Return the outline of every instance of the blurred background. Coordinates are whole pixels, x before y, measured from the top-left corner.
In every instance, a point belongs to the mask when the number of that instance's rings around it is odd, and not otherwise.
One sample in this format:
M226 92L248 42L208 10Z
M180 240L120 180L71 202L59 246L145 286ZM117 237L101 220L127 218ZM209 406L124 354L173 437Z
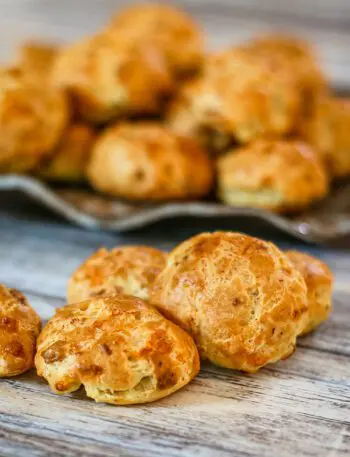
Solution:
M278 30L292 32L313 42L317 47L321 61L333 84L340 89L350 89L350 0L177 0L162 3L170 3L184 8L198 19L208 36L208 48L213 49L238 42L265 31ZM67 42L94 31L107 21L109 16L118 9L138 2L119 0L0 0L0 60L5 61L11 57L17 43L29 37L45 37L55 42Z

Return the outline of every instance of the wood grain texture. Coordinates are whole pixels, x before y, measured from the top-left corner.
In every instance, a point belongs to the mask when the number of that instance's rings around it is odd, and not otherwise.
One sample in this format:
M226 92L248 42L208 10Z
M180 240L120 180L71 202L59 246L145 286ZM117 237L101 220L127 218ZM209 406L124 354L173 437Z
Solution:
M243 374L205 364L197 378L186 388L170 397L150 405L126 407L117 407L96 403L86 398L83 392L61 397L51 392L45 382L37 377L34 371L19 377L0 380L0 456L46 457L95 456L149 456L190 457L269 456L284 457L301 456L334 457L350 455L350 283L349 279L350 252L322 249L315 246L298 245L286 238L276 240L281 247L302 249L324 258L335 272L336 280L334 312L330 320L317 331L306 337L300 339L297 352L286 361L270 366L253 375ZM209 228L204 221L178 224L171 222L121 236L107 233L85 231L51 218L50 214L26 203L22 207L0 199L0 281L23 290L45 321L51 316L55 307L64 305L66 281L69 275L84 258L101 245L110 246L142 243L168 249L192 234ZM229 227L211 223L212 229ZM8 215L8 207L17 207ZM263 233L268 239L271 233Z

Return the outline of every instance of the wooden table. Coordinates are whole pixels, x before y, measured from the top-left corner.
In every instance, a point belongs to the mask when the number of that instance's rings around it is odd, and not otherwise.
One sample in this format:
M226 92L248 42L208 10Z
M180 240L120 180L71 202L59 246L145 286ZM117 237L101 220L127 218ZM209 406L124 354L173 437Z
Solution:
M0 456L42 457L94 456L164 456L168 457L247 456L306 456L329 457L348 456L350 452L350 251L333 250L298 244L289 239L277 238L277 243L283 247L294 246L320 256L329 263L335 274L334 312L330 320L315 333L300 339L296 353L287 360L268 367L253 375L247 375L205 364L199 375L188 387L164 400L145 406L119 407L95 403L85 397L83 392L60 397L50 391L47 384L36 376L35 371L15 378L0 380ZM14 202L3 195L0 199L0 281L23 290L44 320L52 315L55 307L64 304L66 283L69 275L84 258L101 245L109 247L126 243L143 243L167 249L194 233L210 228L235 228L232 222L221 222L215 226L213 221L180 221L160 224L144 231L120 235L85 231L72 226L22 201Z

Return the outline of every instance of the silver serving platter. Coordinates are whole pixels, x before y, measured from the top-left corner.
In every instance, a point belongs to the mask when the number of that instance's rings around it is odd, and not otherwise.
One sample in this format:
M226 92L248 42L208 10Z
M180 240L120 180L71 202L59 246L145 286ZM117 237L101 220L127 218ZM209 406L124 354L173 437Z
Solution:
M289 234L309 242L329 242L345 236L350 236L350 182L343 183L334 188L329 197L311 209L304 213L292 216L278 215L262 210L247 208L236 208L227 206L214 201L203 201L153 204L137 203L113 199L99 195L88 189L79 189L66 186L51 186L31 177L16 175L5 175L0 178L0 190L19 190L68 220L80 226L91 229L100 229L120 232L143 227L151 223L162 220L181 216L194 217L206 217L210 218L225 217L234 219L248 217L263 221Z

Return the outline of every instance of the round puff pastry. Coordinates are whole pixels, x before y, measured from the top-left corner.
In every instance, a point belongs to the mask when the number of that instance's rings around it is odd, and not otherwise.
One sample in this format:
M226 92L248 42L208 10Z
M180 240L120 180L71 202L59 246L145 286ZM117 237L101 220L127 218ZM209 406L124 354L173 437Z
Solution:
M60 141L52 153L48 160L41 163L35 174L42 179L53 181L68 181L77 182L85 180L85 171L95 139L95 131L89 125L82 123L75 123L68 126Z
M25 172L31 169L39 163L41 159L49 154L58 141L68 122L69 116L68 105L63 93L53 89L49 84L40 84L20 69L14 68L0 68L0 129L1 133L0 140L0 172Z
M203 78L196 78L196 79L186 82L181 88L173 100L168 105L166 113L166 126L173 132L181 136L196 140L212 153L219 153L228 148L233 143L233 134L226 125L221 125L218 121L217 113L214 109L213 120L211 117L211 111L206 109L202 109L202 103L206 104L205 98L207 93L210 96L210 90L207 92Z
M350 176L350 99L342 98L320 97L315 104L311 117L303 125L303 130L301 134L305 140L311 143L317 150L321 152L331 176L335 178L340 178Z
M287 357L294 352L297 337L305 327L308 316L306 285L300 274L277 247L272 244L243 234L228 232L217 232L200 234L182 243L169 254L166 267L156 279L150 294L150 301L158 307L165 316L181 326L193 336L202 358L224 367L250 372L255 372L265 365Z
M139 297L143 299L148 299L149 295L149 288L157 276L164 267L166 262L166 253L154 248L143 246L124 246L112 249L110 252L104 248L100 249L84 261L73 274L70 279L68 285L68 303L73 303L85 300L90 297L114 293L118 292Z
M277 141L261 140L240 149L231 151L218 159L218 193L220 198L228 204L234 206L262 208L274 211L292 211L301 209L326 195L329 188L327 173L323 164L317 153L308 145L302 142L281 140Z
M140 200L169 200L186 199L204 196L208 193L212 185L213 173L211 162L206 151L192 140L177 136L156 122L141 122L139 123L123 123L107 129L98 140L93 150L87 173L91 185L97 190L110 195Z
M174 73L182 75L191 73L199 68L201 64L203 56L203 43L202 34L197 24L186 13L168 5L154 4L150 4L144 4L134 5L117 14L108 28L107 33L112 33L116 39L125 39L131 42L142 43L152 43L164 56L169 66Z
M53 80L56 85L65 89L72 97L78 111L87 120L97 123L104 123L116 117L134 114L144 114L157 112L160 108L164 97L172 89L172 82L165 62L160 54L151 45L144 43L133 45L122 40L114 39L112 35L103 34L84 39L77 43L63 49L56 60L53 70Z
M17 290L0 285L0 377L8 377L18 375L27 371L33 367L36 343L37 337L40 331L41 324L40 319L36 312L32 309L25 297Z
M61 394L77 391L83 384L87 395L96 401L117 404L131 404L151 402L164 397L176 391L191 381L199 371L199 359L196 347L190 336L180 328L163 317L150 305L135 297L120 295L111 295L95 298L59 309L40 334L35 362L38 374L46 379L54 391Z
M309 309L308 323L302 333L305 334L313 330L324 321L328 318L332 307L332 294L333 276L327 265L319 259L303 253L295 251L286 251L285 253L289 259L302 275L306 283Z
M192 86L185 95L192 115L198 124L232 135L237 142L246 143L258 137L277 136L289 133L294 127L299 116L300 104L300 96L296 86L289 73L281 66L275 65L247 50L239 48L233 48L226 51L214 54L208 58L204 67L203 74ZM179 97L185 97L182 93Z
M302 96L304 114L307 114L314 100L321 93L328 92L328 87L326 79L322 72L312 49L305 41L289 36L275 35L259 38L250 41L247 45L250 50L267 59L274 65L278 64L283 66L290 74L296 83Z

